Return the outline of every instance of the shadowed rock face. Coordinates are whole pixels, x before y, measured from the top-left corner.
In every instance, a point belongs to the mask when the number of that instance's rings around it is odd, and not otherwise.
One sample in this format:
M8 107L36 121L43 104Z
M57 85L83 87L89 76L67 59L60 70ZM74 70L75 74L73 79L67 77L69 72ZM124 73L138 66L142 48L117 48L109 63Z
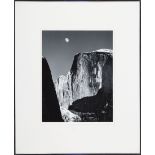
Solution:
M59 104L56 93L54 85L52 78L51 72L48 64L45 58L42 58L42 121L45 122L63 122L63 121L60 110Z
M96 119L96 121L112 122L113 120L113 111L112 104L112 100L113 99L109 100L109 96L106 96L106 93L102 87L95 96L85 97L81 99L74 101L72 105L70 107L69 105L69 110L73 112L79 112L84 114L89 113L90 116L88 118L91 116L92 118L92 114L95 114L95 116L93 116L93 119ZM92 121L89 119L87 119L88 122L88 120ZM84 121L83 117L82 120L83 121Z

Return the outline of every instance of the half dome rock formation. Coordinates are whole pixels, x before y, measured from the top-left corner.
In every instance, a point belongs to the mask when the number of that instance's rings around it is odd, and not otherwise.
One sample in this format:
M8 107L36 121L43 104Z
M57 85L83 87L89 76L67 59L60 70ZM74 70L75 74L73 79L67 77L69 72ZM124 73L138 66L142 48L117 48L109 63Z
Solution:
M62 116L61 115L60 108L56 93L54 85L52 78L51 72L48 64L45 58L42 58L42 121L45 122L63 122Z
M113 65L113 61L112 50L108 49L101 49L94 51L90 52L80 53L76 54L74 57L73 63L69 72L68 72L66 76L63 75L58 78L55 83L56 92L58 97L59 103L64 108L68 109L69 107L75 101L84 98L84 97L95 96L101 88L104 88L104 93L106 96L106 102L111 102L112 98L112 93Z

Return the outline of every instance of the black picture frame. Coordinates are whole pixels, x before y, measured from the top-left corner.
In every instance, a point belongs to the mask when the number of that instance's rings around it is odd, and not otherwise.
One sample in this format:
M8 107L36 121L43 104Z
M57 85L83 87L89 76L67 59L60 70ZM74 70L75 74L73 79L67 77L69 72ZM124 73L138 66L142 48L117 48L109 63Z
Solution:
M15 58L16 50L15 43L16 45L15 38L15 25L15 2L19 1L24 2L40 2L38 1L47 2L63 2L63 0L55 0L54 1L50 0L14 0L14 155L141 155L141 0L89 0L87 1L96 2L127 2L131 2L135 1L139 2L139 34L139 52L139 74L140 80L139 78L139 83L140 89L139 87L140 92L139 96L140 102L140 134L140 153L88 153L90 154L84 153L79 153L55 154L50 153L46 154L17 154L16 151L16 118L15 120L16 113L15 109L16 97L15 91L16 89L16 85L15 80L16 82L16 77ZM64 1L71 2L78 1L82 2L87 0L64 0Z

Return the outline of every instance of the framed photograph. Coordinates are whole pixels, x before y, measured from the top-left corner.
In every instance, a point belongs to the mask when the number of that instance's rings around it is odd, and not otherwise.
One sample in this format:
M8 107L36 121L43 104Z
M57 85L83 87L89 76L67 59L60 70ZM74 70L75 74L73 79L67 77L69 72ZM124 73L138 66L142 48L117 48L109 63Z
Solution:
M141 86L140 69L141 54L140 47L140 31L141 1L128 1L36 1L15 1L15 155L28 155L39 154L44 155L48 154L55 155L64 155L73 154L86 155L90 154L95 155L99 154L104 155L110 154L124 155L128 154L137 155L141 154L141 105L140 90Z

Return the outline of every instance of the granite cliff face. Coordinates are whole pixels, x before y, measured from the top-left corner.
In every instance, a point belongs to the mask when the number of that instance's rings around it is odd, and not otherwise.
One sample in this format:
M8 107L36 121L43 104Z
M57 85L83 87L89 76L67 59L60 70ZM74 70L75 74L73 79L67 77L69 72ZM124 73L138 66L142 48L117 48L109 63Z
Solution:
M111 99L112 91L112 61L113 57L112 54L112 50L108 49L102 49L94 51L83 53L79 53L74 56L73 64L72 65L70 70L65 77L64 75L63 75L59 77L55 83L55 87L60 106L64 108L68 109L70 105L71 105L77 100L84 98L84 97L95 96L101 88L104 88L105 94L106 92L107 99L107 101L109 97L109 101Z
M73 100L72 95L72 88L71 79L71 75L69 71L68 74L66 76L62 75L59 77L55 83L55 87L56 91L60 106L64 107L64 108L68 109L68 106L72 104Z

